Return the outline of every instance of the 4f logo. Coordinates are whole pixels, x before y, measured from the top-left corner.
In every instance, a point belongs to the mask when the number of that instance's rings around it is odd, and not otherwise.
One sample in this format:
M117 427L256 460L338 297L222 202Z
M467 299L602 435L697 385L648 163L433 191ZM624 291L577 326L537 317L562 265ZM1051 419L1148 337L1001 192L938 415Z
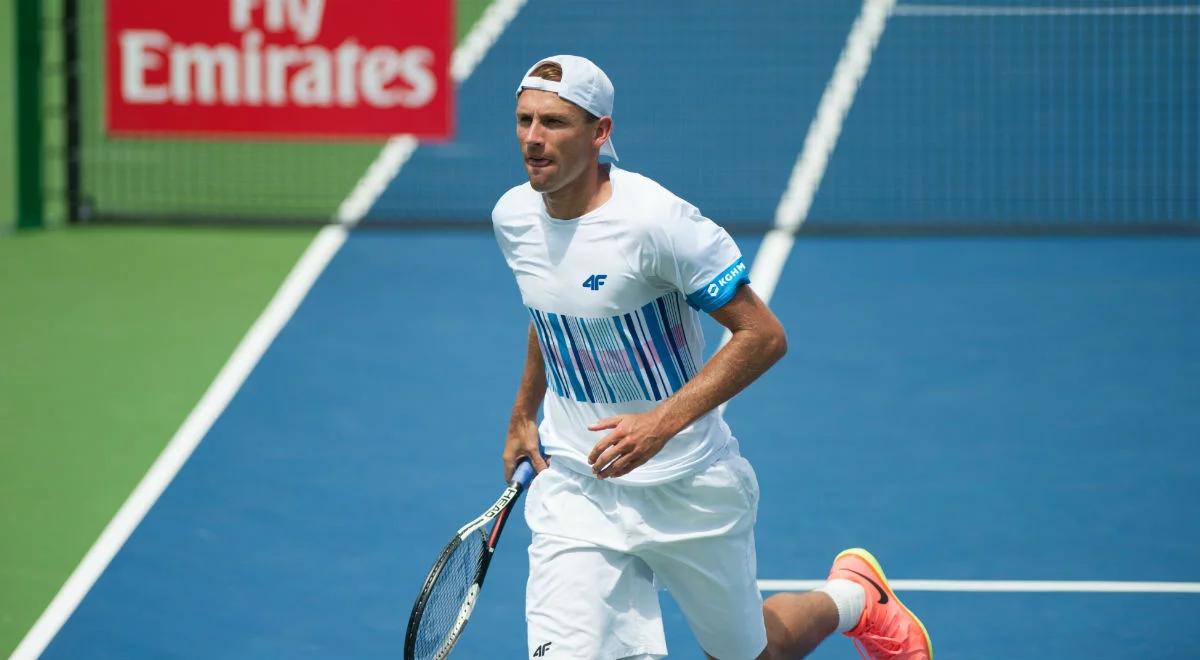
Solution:
M545 657L547 654L551 645L551 642L547 642L537 647L533 653L533 657Z
M583 288L587 288L593 291L597 291L603 284L608 275L604 274L592 274L582 284Z

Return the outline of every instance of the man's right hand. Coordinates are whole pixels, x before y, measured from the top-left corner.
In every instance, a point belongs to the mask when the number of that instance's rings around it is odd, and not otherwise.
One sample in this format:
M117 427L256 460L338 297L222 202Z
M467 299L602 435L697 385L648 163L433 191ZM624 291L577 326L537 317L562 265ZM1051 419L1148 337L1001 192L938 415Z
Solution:
M537 424L535 420L524 418L513 418L510 422L503 453L504 473L504 479L507 483L511 479L517 463L522 457L528 457L538 474L549 465L540 453Z

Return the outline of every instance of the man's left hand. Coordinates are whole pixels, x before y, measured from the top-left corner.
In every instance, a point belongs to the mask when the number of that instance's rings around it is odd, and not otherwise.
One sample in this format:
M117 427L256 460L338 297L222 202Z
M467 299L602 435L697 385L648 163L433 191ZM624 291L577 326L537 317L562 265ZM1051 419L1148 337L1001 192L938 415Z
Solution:
M597 478L601 479L622 476L645 463L661 450L674 433L662 430L662 419L657 409L646 413L619 415L600 420L588 427L592 431L613 430L594 446L587 458Z

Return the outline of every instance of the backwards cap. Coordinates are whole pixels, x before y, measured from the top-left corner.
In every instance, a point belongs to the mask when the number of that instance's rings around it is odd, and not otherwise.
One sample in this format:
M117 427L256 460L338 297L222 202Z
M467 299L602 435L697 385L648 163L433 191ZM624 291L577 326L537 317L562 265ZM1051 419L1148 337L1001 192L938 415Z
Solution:
M599 67L586 58L570 55L557 55L541 59L528 69L516 91L517 96L523 89L534 89L553 92L561 98L577 105L597 117L612 116L614 97L614 88L609 78ZM553 62L562 69L562 81L552 81L530 75L538 66L547 62ZM614 161L618 159L611 137L601 146L600 155L609 157Z

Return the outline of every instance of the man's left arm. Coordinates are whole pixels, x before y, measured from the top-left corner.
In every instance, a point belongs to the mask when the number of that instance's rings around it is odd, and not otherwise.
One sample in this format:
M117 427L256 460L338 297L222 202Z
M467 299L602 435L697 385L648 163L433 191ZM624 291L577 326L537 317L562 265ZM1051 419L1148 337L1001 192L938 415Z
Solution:
M731 332L731 340L687 383L673 395L651 411L640 414L620 415L600 420L588 428L593 431L612 430L592 448L588 461L599 478L619 477L642 465L652 457L676 434L700 417L733 397L761 375L785 354L787 346L786 333L776 317L761 299L748 286L741 286L728 303L709 314Z

